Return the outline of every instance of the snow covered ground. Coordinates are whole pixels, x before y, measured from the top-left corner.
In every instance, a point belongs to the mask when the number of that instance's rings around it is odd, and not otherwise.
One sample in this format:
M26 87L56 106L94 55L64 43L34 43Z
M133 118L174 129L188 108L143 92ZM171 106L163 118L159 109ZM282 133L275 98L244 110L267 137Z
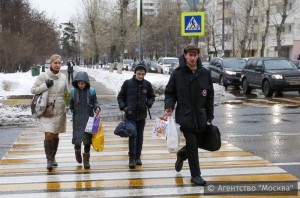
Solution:
M32 77L30 71L23 73L18 73L6 74L0 73L0 127L8 125L26 123L32 121L30 110L28 106L21 105L11 106L4 106L1 102L1 100L5 100L11 96L22 95L31 95L30 90L34 81L35 81L37 77ZM117 94L119 91L123 82L127 79L131 78L134 72L130 71L124 71L119 75L115 69L112 73L107 70L97 69L92 69L77 67L77 71L85 71L92 77L106 85L106 87L112 90ZM153 86L158 97L157 99L163 99L163 92L166 85L169 79L169 75L147 73L145 78L152 83ZM232 100L235 96L225 91L223 87L218 85L219 84L214 84L215 94L215 99L216 103L220 103L227 100ZM66 66L61 69L65 70Z

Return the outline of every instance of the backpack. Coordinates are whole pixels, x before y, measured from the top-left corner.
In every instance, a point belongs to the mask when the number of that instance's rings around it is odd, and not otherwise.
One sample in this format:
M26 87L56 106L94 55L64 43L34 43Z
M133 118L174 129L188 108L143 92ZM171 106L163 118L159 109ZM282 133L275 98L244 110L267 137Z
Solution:
M46 108L48 97L48 91L44 92L43 93L34 95L32 100L31 103L31 110L32 116L33 118L37 118L41 117L44 113Z
M70 91L71 91L71 95L74 100L75 97L75 89L73 86ZM91 96L94 95L95 95L95 91L94 88L90 87L89 92Z

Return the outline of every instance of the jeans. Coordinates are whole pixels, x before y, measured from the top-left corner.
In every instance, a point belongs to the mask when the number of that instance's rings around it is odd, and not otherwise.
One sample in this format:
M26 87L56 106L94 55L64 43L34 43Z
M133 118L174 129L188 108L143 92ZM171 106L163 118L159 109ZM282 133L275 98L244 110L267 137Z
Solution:
M72 83L73 79L73 72L68 72L68 82L70 85L70 78Z
M134 134L129 137L129 156L134 157L140 157L142 149L143 143L143 136L145 123L145 119L141 120L139 120L137 121L131 120L135 126L136 128L136 134Z

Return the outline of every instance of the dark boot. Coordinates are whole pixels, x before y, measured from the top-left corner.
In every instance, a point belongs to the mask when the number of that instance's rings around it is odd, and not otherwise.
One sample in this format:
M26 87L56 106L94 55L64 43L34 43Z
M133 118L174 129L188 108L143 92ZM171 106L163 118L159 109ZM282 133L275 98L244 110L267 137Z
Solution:
M47 160L47 168L48 170L52 170L53 166L52 167L53 161L53 157L52 159L53 154L52 147L52 140L44 140L44 147Z
M56 139L52 139L52 145L53 157L53 161L52 166L58 166L58 164L55 159L55 155L56 155L59 143L59 138L54 138Z
M178 173L179 172L181 171L183 166L183 162L187 159L186 152L186 148L185 146L183 147L178 151L177 155L177 159L175 163L175 169Z
M206 181L200 176L195 176L197 177L192 177L191 180L192 183L199 186L205 186L206 185Z
M141 161L140 157L136 157L135 161L136 163L136 165L142 165L142 161Z
M175 163L175 169L178 173L179 172L182 170L184 160L179 156L177 154L177 159Z
M90 162L89 164L90 157L90 153L83 153L83 164L85 169L89 169L90 167Z
M81 148L77 150L75 148L75 154L76 160L80 165L82 162L82 157L81 152Z
M129 168L133 169L134 167L135 169L136 163L135 156L130 156L129 161Z

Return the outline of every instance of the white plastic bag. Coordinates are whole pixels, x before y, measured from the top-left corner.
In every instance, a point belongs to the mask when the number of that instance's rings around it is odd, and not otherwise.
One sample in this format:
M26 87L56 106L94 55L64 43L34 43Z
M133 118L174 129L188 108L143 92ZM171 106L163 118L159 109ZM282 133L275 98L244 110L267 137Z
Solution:
M179 142L178 133L177 129L176 124L172 116L168 116L168 118L167 123L168 121L167 130L167 148L170 153L174 153L178 152L179 148Z

